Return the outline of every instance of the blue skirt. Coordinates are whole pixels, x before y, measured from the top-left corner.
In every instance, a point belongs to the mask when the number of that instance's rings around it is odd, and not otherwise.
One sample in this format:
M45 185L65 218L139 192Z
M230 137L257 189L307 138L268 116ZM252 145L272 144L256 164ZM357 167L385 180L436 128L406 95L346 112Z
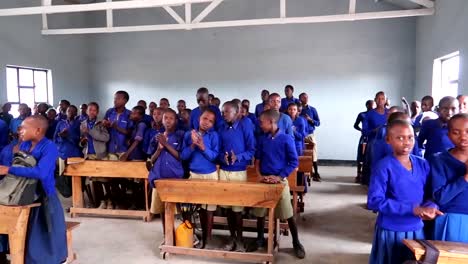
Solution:
M0 253L5 253L9 250L8 247L8 236L6 235L0 235Z
M414 259L414 256L411 252L403 243L403 239L424 239L424 233L422 229L421 230L405 232L398 232L386 230L377 226L376 226L374 234L374 238L371 252L369 260L369 264L401 264L405 261Z
M62 263L67 259L67 254L66 225L62 206L56 194L48 195L48 202L47 207L43 202L40 207L32 208L28 225L28 233L25 257L25 264L58 264Z
M434 235L434 239L437 240L457 242L468 243L468 215L466 214L446 213L445 215L437 217L435 220Z

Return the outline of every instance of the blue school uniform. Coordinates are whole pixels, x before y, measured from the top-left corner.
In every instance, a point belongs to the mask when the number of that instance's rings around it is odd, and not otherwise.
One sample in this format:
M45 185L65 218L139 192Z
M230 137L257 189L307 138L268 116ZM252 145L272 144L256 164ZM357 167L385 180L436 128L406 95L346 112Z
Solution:
M376 167L372 171L371 182L369 188L367 205L369 210L373 210L378 212L371 255L369 259L369 264L401 264L406 260L411 258L411 252L402 244L402 239L424 239L423 224L423 220L413 214L414 207L422 205L426 206L437 207L434 203L425 202L425 191L427 179L429 172L429 163L422 158L410 155L410 159L412 164L412 171L407 170L393 155L388 155L377 163Z
M198 130L199 128L200 117L202 113L200 107L196 107L198 108L193 109L190 116L190 128L193 129ZM208 108L214 111L216 115L216 119L215 124L213 128L214 129L216 130L218 126L222 123L223 119L222 118L221 113L218 107L211 105Z
M8 142L9 128L6 122L0 119L0 152L7 144L8 146Z
M129 156L129 160L145 160L146 158L146 154L144 150L144 145L143 143L145 134L147 127L146 123L144 121L140 121L134 128L132 131L131 138L131 143L129 144L133 144L136 141L140 142L137 146Z
M286 114L282 113L280 113L280 117L277 123L278 128L280 129L286 134L291 136L291 138L294 138L294 135L292 127L293 126L291 118Z
M255 115L258 119L259 117L264 110L264 108L267 103L263 103L263 102L261 103L256 105L255 111Z
M151 187L155 189L154 182L155 180L162 179L174 178L179 179L183 178L184 174L184 170L181 161L177 159L164 148L161 152L148 176ZM172 146L176 151L180 153L182 151L184 135L186 132L179 130L174 132L167 135L167 140L168 144Z
M278 129L277 133L273 136L271 134L267 134L260 137L255 155L256 159L260 160L260 173L263 175L272 175L279 176L284 179L288 177L298 166L298 157L293 139L282 130Z
M20 116L16 118L13 118L10 123L10 132L13 133L17 133L18 127L21 125L25 118L23 118Z
M435 119L423 122L419 135L418 139L418 143L420 148L425 148L425 152L424 157L428 160L434 153L442 152L454 147L453 143L451 141L448 136L448 129L447 124L443 124L440 119ZM424 145L425 140L426 144Z
M144 114L143 119L143 120L148 127L151 127L151 125L153 121L153 120L152 116L148 115L149 114Z
M300 102L298 98L294 98L294 97L289 98L285 97L286 98L282 98L281 101L280 111L286 111L288 107L288 106L290 103L294 103L296 104Z
M81 157L82 154L79 148L80 132L80 123L76 119L72 121L66 120L61 120L57 125L56 130L54 136L54 142L56 143L58 150L60 159L66 159L70 157ZM65 137L61 137L57 134L65 129L68 129L68 133Z
M250 113L247 115L247 119L248 117L251 121L253 125L257 122L257 117L254 115L256 114Z
M203 135L203 139L205 146L205 151L201 151L197 146L195 148L191 149L192 142L191 135L191 131L186 132L184 136L183 147L181 154L181 159L184 160L189 161L190 165L189 164L190 171L199 174L207 174L215 172L217 170L215 162L218 157L219 151L219 138L217 132L212 130L212 131L207 132Z
M1 114L0 112L0 119L1 119L6 122L9 127L11 121L13 118L13 116L11 114L2 112Z
M434 155L430 162L431 168L432 191L434 200L439 206L444 215L436 218L435 221L434 239L438 240L459 242L468 243L468 183L464 178L466 171L466 165L451 155L448 150Z
M57 148L50 140L43 138L35 147L30 154L35 157L37 164L34 168L20 167L11 167L8 172L19 177L25 177L37 179L40 181L44 193L44 199L40 200L42 206L31 209L28 226L28 232L25 256L25 263L44 264L56 264L63 263L67 257L67 251L66 228L64 215L62 206L56 193L54 175L56 160L58 156ZM31 140L21 143L20 150L29 153L32 145Z
M307 114L313 121L313 122L306 119L307 123L307 125L306 132L309 134L313 134L315 130L316 127L320 126L320 119L317 110L313 107L309 105L305 105L302 110L301 112L301 116L305 117Z
M46 138L50 139L48 140L53 140L55 132L58 122L57 120L50 121L49 119L49 123L48 128L46 132Z
M298 156L302 156L303 155L304 143L304 139L307 135L306 128L307 124L305 123L307 122L303 117L299 116L293 122L293 128L294 140L296 149Z
M355 124L361 124L361 135L359 141L357 152L357 162L364 162L363 144L367 143L368 137L367 139L366 131L368 131L367 124L367 112L368 111L359 113L356 119Z
M13 151L14 147L16 144L14 141L3 148L0 153L0 165L7 166L11 166L13 161Z
M143 144L143 148L146 154L150 156L154 154L156 151L158 147L158 143L156 139L156 136L165 132L165 130L163 126L162 125L159 129L153 126L151 129L147 129L144 138Z
M245 171L248 165L250 165L255 153L255 140L254 133L250 119L244 118L231 124L224 121L220 126L218 131L219 137L219 152L218 159L221 165L221 169L227 171ZM230 155L232 151L235 153L237 159L233 165L226 164L225 159L225 155L226 151Z
M88 115L86 114L81 114L81 115L77 117L77 119L80 123L88 119Z
M108 143L108 152L113 154L120 153L124 153L128 150L127 139L127 135L121 133L115 129L111 127L109 130L110 139ZM125 109L122 113L118 114L115 108L109 108L106 113L104 119L108 120L113 123L113 122L117 122L118 126L123 129L128 130L132 128L133 124L130 119L131 110Z
M387 115L388 111L386 108L383 114L378 113L376 109L373 109L366 114L367 126L367 128L365 132L368 136L370 140L374 138L377 132L377 129L383 125L385 125L387 121Z

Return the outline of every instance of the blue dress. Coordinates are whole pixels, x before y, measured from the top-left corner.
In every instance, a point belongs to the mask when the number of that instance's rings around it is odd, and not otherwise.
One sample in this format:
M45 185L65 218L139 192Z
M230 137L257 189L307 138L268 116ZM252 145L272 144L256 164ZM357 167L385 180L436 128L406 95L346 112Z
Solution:
M434 239L438 240L458 242L468 243L468 183L464 178L466 171L466 165L451 155L448 150L434 155L431 161L431 169L432 191L434 200L439 206L444 215L440 216L435 219L434 234Z
M41 206L32 208L29 219L27 241L25 256L25 264L56 264L63 263L67 257L66 227L63 209L56 192L54 174L55 166L55 162L58 156L58 152L54 143L44 137L36 146L31 153L38 162L37 166L31 168L21 167L11 167L8 172L19 177L26 177L38 179L42 188L42 193ZM25 152L30 152L32 142L28 141L21 144L20 149ZM5 244L0 246L0 252L5 250Z

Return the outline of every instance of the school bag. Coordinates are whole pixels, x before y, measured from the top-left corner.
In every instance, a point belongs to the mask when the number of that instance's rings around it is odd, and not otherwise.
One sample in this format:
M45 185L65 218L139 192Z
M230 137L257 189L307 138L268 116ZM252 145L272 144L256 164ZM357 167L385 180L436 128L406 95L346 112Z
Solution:
M424 257L424 259L420 261L414 260L405 261L403 264L437 264L439 256L439 250L430 242L426 240L420 239L422 240L415 240L424 246L426 251Z
M0 182L0 205L26 205L34 203L38 197L36 193L37 188L38 184L38 180L29 178L19 177L11 174L7 174ZM12 166L15 167L32 167L36 166L36 160L33 156L21 151L14 155Z

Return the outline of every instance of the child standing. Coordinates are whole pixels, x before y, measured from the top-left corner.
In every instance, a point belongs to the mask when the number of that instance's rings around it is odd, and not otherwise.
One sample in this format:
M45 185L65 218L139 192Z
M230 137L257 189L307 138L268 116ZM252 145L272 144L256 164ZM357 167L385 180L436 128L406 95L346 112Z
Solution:
M261 95L262 103L256 105L255 111L255 115L257 119L264 110L265 106L269 104L269 96L270 94L268 90L262 90Z
M431 167L432 190L434 199L446 215L436 218L434 232L434 239L439 240L468 243L468 169L468 114L457 114L451 118L448 124L449 133L448 136L455 146L452 149L435 154L430 161Z
M378 212L369 264L400 264L411 257L411 253L402 243L402 239L424 239L423 224L422 220L430 220L442 214L433 203L425 202L425 191L427 179L429 172L429 164L423 159L410 154L414 145L414 132L409 121L396 120L388 124L386 140L393 150L393 154L387 156L379 162L373 170L368 193L368 209Z
M144 137L147 127L145 121L143 120L145 112L144 108L141 106L135 106L132 110L130 117L130 119L134 125L129 141L129 148L120 158L121 161L133 160L137 160L141 161L146 160L146 154L143 150L143 143Z
M312 145L312 154L314 174L312 178L315 181L321 182L321 178L318 169L318 158L317 141L314 133L316 129L316 127L320 126L320 119L316 109L308 104L308 95L305 93L301 93L299 97L303 108L301 112L301 116L305 118L307 122L305 142Z
M289 105L289 104L294 103L299 103L299 99L298 98L294 98L293 94L294 92L294 87L291 85L286 85L284 89L285 96L286 97L281 99L281 104L280 111L282 112L286 112Z
M76 119L77 113L77 107L71 104L66 111L67 118L58 122L54 136L54 141L57 146L59 154L59 175L63 175L62 174L65 168L65 163L67 158L72 157L82 157L81 152L79 148L80 134L80 122Z
M365 105L366 107L366 111L364 112L359 113L354 124L354 128L362 133L361 134L359 141L357 153L357 175L355 181L357 183L361 182L362 174L362 169L364 161L364 157L365 149L368 143L368 138L366 134L367 128L367 113L375 108L375 102L372 100L368 100ZM361 123L361 127L359 126Z
M194 109L191 111L190 120L190 128L193 129L198 130L200 123L200 117L202 113L208 109L209 109L215 113L216 122L220 123L222 120L220 111L218 107L209 104L209 100L208 98L209 92L207 88L203 87L202 87L197 90L196 98L197 100L198 107ZM215 124L214 128L216 128L218 124Z

